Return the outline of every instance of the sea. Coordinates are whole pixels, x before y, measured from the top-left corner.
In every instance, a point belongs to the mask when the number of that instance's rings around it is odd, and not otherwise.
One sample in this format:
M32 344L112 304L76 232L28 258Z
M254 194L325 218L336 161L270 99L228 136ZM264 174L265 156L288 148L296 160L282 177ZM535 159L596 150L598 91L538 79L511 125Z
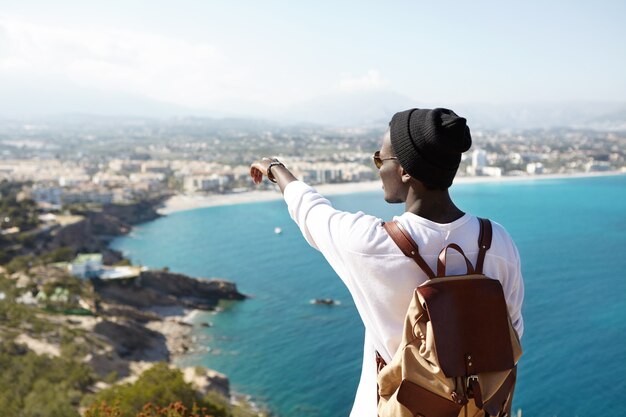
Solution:
M181 211L135 227L130 235L116 239L112 244L135 263L207 278L219 277L237 282L240 291L251 297L244 301L221 303L219 313L202 313L194 319L211 327L195 326L198 349L181 360L183 365L203 365L227 374L235 391L247 394L280 417L348 417L360 374L364 331L349 293L321 255L308 245L291 219L282 200ZM453 185L450 193L460 209L504 224L519 248L525 285L523 350L513 408L526 416L625 416L626 410L626 175ZM346 211L361 211L388 219L403 212L403 206L384 203L382 191L330 196L333 206ZM314 298L333 298L341 303L334 306L310 304Z

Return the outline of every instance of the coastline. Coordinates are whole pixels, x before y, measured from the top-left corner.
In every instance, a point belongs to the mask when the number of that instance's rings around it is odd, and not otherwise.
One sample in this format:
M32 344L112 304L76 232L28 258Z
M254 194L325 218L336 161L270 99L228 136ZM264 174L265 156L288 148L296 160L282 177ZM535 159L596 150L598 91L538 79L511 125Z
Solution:
M557 181L562 180L592 177L607 177L621 175L625 175L626 172L605 172L601 173L585 173L566 175L553 175L514 177L495 178L485 177L459 177L454 184L464 184L487 183L497 184L502 183L516 182L521 183L525 182L532 185L535 180L538 187L541 185L540 181L545 180L552 180ZM368 192L380 190L380 182L369 182L371 183L353 184L341 184L330 186L335 188L335 194L343 194L359 192ZM277 200L281 199L280 193L274 190L270 190L262 194L275 194L273 200ZM361 185L364 189L353 187L356 185ZM253 203L256 201L253 200L249 201L241 201L244 203L248 202ZM220 205L213 201L212 207ZM322 192L322 187L315 187ZM240 204L238 203L230 203L233 204ZM189 366L192 366L190 361Z
M270 201L283 200L277 186L274 190L256 190L230 194L189 195L177 194L164 201L163 206L156 211L163 215L209 207L223 206ZM483 176L461 177L455 178L453 185L470 184L495 183L553 180L580 178L626 175L625 171L609 171L603 172L565 174L551 174L527 176L514 176L492 177ZM350 183L326 184L315 185L314 187L321 195L337 195L376 191L381 190L381 181L373 181Z
M202 310L194 309L183 309L178 311L174 311L167 307L154 307L149 310L155 313L161 318L161 321L153 321L146 323L145 327L162 334L165 339L166 345L170 354L169 363L174 364L183 356L196 348L193 336L194 317Z

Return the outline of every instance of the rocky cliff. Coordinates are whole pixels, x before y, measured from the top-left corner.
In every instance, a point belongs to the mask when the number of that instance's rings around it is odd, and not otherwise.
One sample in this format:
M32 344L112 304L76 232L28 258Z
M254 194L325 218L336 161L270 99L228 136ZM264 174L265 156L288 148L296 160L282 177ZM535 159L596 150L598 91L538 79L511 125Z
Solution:
M160 215L154 210L161 200L152 200L150 201L143 201L131 204L114 204L104 205L101 210L80 212L84 219L78 222L49 230L44 232L45 236L38 240L46 244L37 251L41 253L50 252L63 247L70 248L76 253L98 252L103 254L103 262L108 265L113 264L123 259L122 254L109 248L109 243L114 237L126 234L131 230L132 225L156 219Z
M93 285L102 300L109 303L115 303L142 309L160 306L178 306L189 309L213 310L220 300L242 300L247 298L237 290L236 284L225 280L217 279L208 280L192 278L182 274L153 270L141 272L139 277L126 279L106 280L96 280Z
M163 198L158 199L143 201L131 204L110 204L103 206L102 212L106 215L116 218L127 224L133 225L153 220L160 216L155 209L158 205L162 203Z

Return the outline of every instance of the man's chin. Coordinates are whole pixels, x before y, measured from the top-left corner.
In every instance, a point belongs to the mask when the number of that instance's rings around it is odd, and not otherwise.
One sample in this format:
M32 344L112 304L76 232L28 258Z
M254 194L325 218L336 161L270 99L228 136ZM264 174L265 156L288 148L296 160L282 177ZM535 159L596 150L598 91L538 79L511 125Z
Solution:
M385 195L384 198L384 200L388 203L392 204L403 203L402 199L401 199L397 197L389 196Z

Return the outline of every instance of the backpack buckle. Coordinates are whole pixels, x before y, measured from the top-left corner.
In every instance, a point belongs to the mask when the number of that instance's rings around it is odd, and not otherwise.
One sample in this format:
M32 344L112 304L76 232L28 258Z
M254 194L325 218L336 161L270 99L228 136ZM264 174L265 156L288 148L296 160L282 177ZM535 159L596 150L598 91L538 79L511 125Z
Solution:
M477 375L470 375L467 379L466 386L467 394L468 398L473 398L476 405L479 409L483 408L482 394L479 382Z

